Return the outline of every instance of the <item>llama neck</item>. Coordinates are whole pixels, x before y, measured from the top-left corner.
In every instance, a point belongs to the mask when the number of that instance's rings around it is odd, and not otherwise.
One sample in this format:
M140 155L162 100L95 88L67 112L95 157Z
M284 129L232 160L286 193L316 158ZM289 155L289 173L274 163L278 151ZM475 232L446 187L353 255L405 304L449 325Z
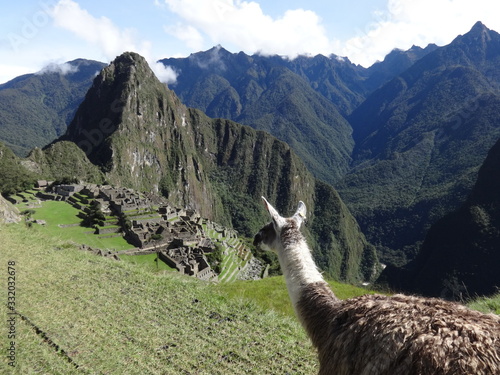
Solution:
M290 244L284 244L283 250L278 252L278 256L282 271L285 277L287 287L291 301L298 316L302 319L299 311L297 307L298 303L301 298L303 293L307 286L318 283L325 283L321 274L318 270L305 239L302 238Z
M296 314L299 320L304 327L312 342L315 347L320 348L327 338L328 329L325 329L325 322L328 322L340 301L334 294L318 270L305 240L303 238L292 244L285 246L278 254L281 267L286 281L288 292Z

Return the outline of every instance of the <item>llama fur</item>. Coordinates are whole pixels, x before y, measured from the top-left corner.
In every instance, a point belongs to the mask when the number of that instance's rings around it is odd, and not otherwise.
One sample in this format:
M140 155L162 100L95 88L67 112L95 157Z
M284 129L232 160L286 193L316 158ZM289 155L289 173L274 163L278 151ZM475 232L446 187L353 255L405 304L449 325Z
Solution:
M485 314L469 309L462 305L438 299L403 295L386 296L380 295L367 295L342 301L336 297L317 269L308 246L300 228L306 217L306 206L300 201L296 212L291 218L284 218L263 198L264 203L273 221L263 227L254 238L254 244L262 248L276 252L285 278L290 298L296 313L317 351L320 364L319 374L356 375L402 374L415 375L487 375L500 374L500 317L492 314Z

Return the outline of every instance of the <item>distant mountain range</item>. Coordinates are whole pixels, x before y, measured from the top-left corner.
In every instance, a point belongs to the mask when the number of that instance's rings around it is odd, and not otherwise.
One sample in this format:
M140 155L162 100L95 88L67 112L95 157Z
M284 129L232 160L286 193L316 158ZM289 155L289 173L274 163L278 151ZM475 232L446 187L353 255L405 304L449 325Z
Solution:
M43 152L35 150L30 157L55 173L64 169L42 162L48 149L54 154L70 151L76 142L81 150L74 153L84 175L96 173L83 159L88 158L102 173L99 178L141 189L160 191L178 203L189 204L208 215L223 218L240 230L250 233L257 216L256 196L263 192L282 204L281 211L291 210L297 198L311 195L316 218L328 216L332 221L345 207L331 185L337 189L370 241L375 244L382 261L390 266L384 276L390 283L414 290L409 271L419 269L424 255L418 255L429 228L440 219L460 208L471 192L486 155L500 137L500 35L479 22L469 31L446 46L413 47L407 51L394 50L383 60L366 69L336 56L299 57L295 59L230 53L220 46L183 58L161 60L178 73L177 82L166 93L134 54L124 54L96 78L85 99L83 94L72 99L70 103L82 103L65 135ZM43 98L65 94L73 73L53 72L53 77L42 74L21 77L0 86L0 138L20 156L29 148L24 139L33 138L33 145L44 146L60 135L77 107L56 105ZM341 234L332 235L331 221L314 220L312 237L318 247L317 260L336 277L342 277L337 265L350 261L344 257L350 252L329 251L333 245L342 247ZM31 114L16 110L28 99L43 104L41 111L48 111L60 120L39 124L29 120ZM229 119L270 133L287 145L247 127L241 127ZM90 87L93 76L89 69L78 87ZM355 257L358 267L368 248L363 244ZM430 254L429 246L427 237L421 254ZM131 64L142 72L132 74L126 67ZM437 283L450 282L452 276L443 276ZM20 138L14 130L21 125L24 133ZM6 94L15 105L3 105ZM408 272L408 278L396 276Z
M431 45L425 49L414 47L408 52L394 51L382 62L375 64L370 69L364 69L334 55L329 56L301 57L291 60L277 56L267 57L257 55L249 56L243 53L233 54L219 46L204 52L193 54L187 58L173 58L161 60L163 64L171 67L180 74L172 88L185 104L203 111L212 117L228 118L256 129L267 131L291 145L315 176L331 183L338 182L349 171L354 144L351 127L346 117L363 101L370 92L408 67L415 61L435 48Z
M0 86L0 140L6 144L19 156L26 156L33 147L43 147L65 132L76 110L83 99L94 78L106 64L90 60L78 59L61 65L51 64L38 73L20 76Z

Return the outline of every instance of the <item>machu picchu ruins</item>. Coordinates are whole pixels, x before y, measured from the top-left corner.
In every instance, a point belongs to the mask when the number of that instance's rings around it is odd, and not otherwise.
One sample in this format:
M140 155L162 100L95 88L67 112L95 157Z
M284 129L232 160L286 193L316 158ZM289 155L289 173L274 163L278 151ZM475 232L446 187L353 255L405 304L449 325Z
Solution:
M115 187L108 185L83 184L52 184L46 181L41 181L36 196L44 200L66 201L82 212L82 219L93 212L100 211L102 215L101 222L93 226L95 235L104 236L122 236L136 248L119 253L127 255L137 255L157 253L159 259L178 272L207 281L227 281L239 278L260 278L264 272L264 267L259 260L253 258L250 250L241 242L236 231L222 226L202 217L194 210L174 207L163 197L147 195L128 188ZM216 273L207 259L206 255L222 248L224 265L220 274ZM102 249L106 254L113 255L113 251Z

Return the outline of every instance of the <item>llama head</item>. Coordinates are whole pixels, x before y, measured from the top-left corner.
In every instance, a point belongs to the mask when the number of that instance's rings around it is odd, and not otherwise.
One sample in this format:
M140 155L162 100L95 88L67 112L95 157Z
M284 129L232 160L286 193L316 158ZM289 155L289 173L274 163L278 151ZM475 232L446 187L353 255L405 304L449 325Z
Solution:
M292 232L300 233L300 227L306 218L306 205L300 200L296 212L292 217L286 218L282 217L274 207L263 197L262 198L265 206L272 219L271 222L264 226L254 237L254 245L259 246L265 250L269 250L279 252L283 247L282 233L286 232Z

